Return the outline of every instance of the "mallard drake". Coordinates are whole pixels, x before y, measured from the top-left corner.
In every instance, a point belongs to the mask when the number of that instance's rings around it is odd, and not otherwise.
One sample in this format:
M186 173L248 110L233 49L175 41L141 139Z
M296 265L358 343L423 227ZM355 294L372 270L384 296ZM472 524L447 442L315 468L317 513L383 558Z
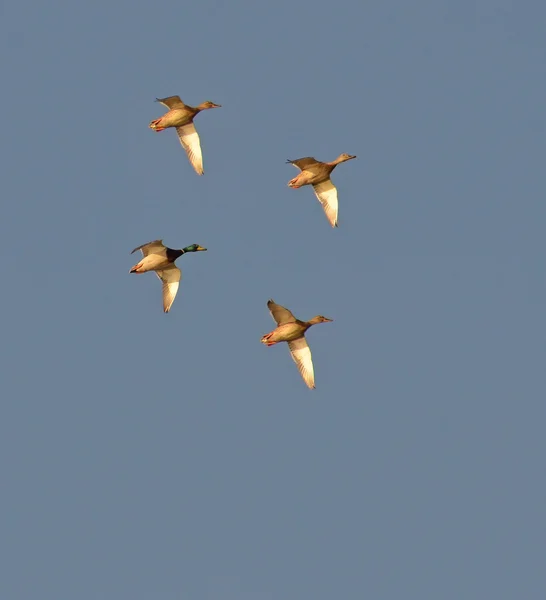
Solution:
M307 157L294 160L287 160L287 164L291 164L301 170L300 174L288 182L288 186L296 189L306 185L312 185L316 196L321 204L328 219L333 228L338 226L338 203L337 190L330 178L330 174L338 164L356 158L356 156L343 153L332 162L322 162L318 161L313 157Z
M181 270L174 265L177 258L188 252L206 251L207 249L197 244L193 244L182 249L172 249L163 245L162 240L155 240L135 248L131 253L141 250L143 256L142 260L131 268L130 273L136 273L140 274L150 271L154 271L163 284L162 292L163 298L163 308L165 313L168 313L176 296L181 278Z
M314 372L311 352L305 337L305 332L313 325L326 322L331 322L333 320L320 315L314 317L308 321L301 321L294 316L291 311L270 299L267 304L270 312L273 318L277 324L277 328L262 337L260 341L268 347L281 342L287 342L293 359L295 362L304 381L310 389L315 389L314 376Z
M196 115L203 110L221 107L222 106L207 100L196 107L187 106L178 96L173 96L162 99L155 99L169 109L163 116L150 122L149 127L158 133L168 128L176 128L177 133L181 144L187 154L189 160L195 170L200 175L204 175L203 162L199 136L194 125L193 121Z

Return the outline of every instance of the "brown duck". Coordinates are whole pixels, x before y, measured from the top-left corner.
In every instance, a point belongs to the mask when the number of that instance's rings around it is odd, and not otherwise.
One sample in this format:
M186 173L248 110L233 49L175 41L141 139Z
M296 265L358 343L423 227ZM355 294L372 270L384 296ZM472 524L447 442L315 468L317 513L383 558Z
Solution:
M333 320L320 315L314 317L309 321L302 321L296 318L289 310L270 299L267 304L273 318L277 324L277 328L262 337L261 342L269 347L280 342L287 342L293 359L295 362L306 385L311 389L315 389L313 363L310 349L305 338L305 332L313 325L326 322L330 322Z
M204 102L196 107L192 107L183 103L179 96L173 96L162 99L155 99L169 109L163 116L150 122L149 127L158 133L168 128L175 128L182 146L186 152L189 160L196 172L200 175L204 174L202 154L199 136L194 125L193 121L196 115L203 110L220 107L222 106L209 101Z
M316 196L322 206L330 224L334 227L338 227L338 203L337 190L330 178L330 174L338 164L356 158L356 156L347 154L342 154L332 162L321 162L312 157L307 157L294 160L287 160L287 163L292 164L301 171L300 174L288 182L288 186L296 189L306 185L312 185Z

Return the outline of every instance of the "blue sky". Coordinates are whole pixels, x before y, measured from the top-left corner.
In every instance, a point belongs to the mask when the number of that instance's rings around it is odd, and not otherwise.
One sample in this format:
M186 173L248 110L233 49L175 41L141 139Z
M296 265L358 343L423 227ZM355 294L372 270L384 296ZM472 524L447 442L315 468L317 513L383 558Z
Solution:
M546 293L544 221L546 6L538 1L292 2L92 2L6 2L0 8L3 92L1 233L5 241L0 436L2 499L0 597L10 600L190 600L328 600L336 598L447 600L543 598L545 591L544 461ZM306 389L285 347L264 348L258 340L275 326L265 306L270 296L306 320L319 312L335 320L309 331L318 389ZM179 258L184 277L171 313L163 315L159 281L152 275L130 276L131 248L158 237L173 248L199 243L209 251ZM209 99L223 106L196 117L206 165L203 178L194 174L172 130L156 135L146 126L164 111L153 99L175 94L194 105ZM290 190L286 184L297 173L285 160L311 155L329 161L343 151L358 156L333 172L340 198L339 229L331 230L311 189Z

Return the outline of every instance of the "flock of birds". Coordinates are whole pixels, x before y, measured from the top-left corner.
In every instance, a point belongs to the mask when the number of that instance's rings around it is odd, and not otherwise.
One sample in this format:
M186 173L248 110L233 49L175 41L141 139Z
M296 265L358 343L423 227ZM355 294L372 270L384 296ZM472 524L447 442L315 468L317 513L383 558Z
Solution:
M308 321L300 321L286 308L269 299L267 306L278 327L262 337L261 342L269 347L280 342L287 342L292 357L295 362L304 381L309 388L315 388L314 372L311 352L304 334L312 325L333 321L319 314ZM174 128L192 166L198 175L204 175L203 160L199 136L193 122L196 115L204 110L222 107L208 100L195 107L187 106L177 95L157 100L169 110L164 115L150 122L149 127L157 133L169 128ZM181 277L181 270L174 264L178 258L187 253L208 250L196 243L181 249L173 249L165 246L161 240L155 240L135 248L132 253L140 249L143 259L131 268L130 273L144 273L153 270L162 282L163 308L165 313L169 312L177 294ZM331 226L338 227L338 202L337 191L330 178L331 173L338 164L356 158L354 155L342 154L332 162L321 162L312 157L308 157L286 161L300 170L299 174L288 182L288 186L295 189L312 184L316 196L320 203Z

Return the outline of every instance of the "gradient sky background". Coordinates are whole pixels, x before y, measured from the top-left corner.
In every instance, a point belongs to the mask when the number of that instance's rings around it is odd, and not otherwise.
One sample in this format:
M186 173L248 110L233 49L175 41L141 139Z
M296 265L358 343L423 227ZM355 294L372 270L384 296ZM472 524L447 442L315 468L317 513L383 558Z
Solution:
M0 224L4 245L2 310L0 455L2 459L0 597L4 600L120 600L543 599L546 593L545 442L546 281L545 276L546 4L536 1L439 0L256 2L5 1L0 8L2 69L2 195ZM306 320L319 312L335 320L309 332L318 389L307 390L284 345L266 349L258 340L275 326L265 306L270 296ZM210 251L180 258L184 279L170 315L162 314L160 283L154 275L130 276L131 248L158 237L173 248L199 242ZM173 131L153 134L147 123L165 112L153 99L177 94L193 106L208 98L224 107L197 116L205 163L205 177L195 175ZM311 189L290 190L286 184L297 172L284 160L309 155L329 161L343 151L359 156L334 171L340 199L340 229L331 230Z

